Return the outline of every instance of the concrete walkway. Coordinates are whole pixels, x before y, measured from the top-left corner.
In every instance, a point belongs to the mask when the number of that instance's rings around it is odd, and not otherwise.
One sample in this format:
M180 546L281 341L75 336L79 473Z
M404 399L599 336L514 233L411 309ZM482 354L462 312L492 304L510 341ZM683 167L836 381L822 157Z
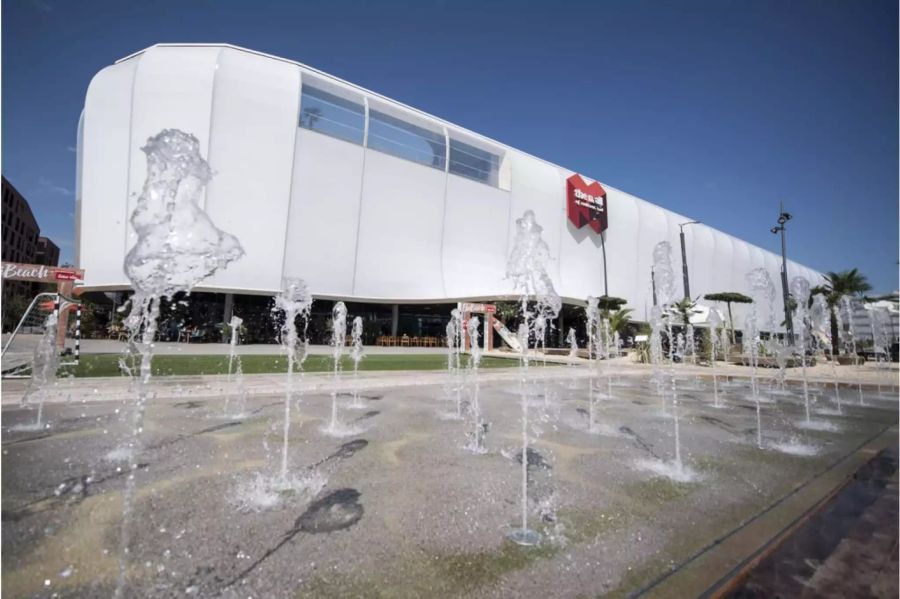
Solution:
M61 378L48 390L45 401L54 402L81 400L120 400L133 392L133 381L126 377ZM156 398L214 397L238 393L237 383L229 381L227 375L197 375L193 376L157 376L151 382L151 392ZM572 366L540 368L540 358L535 357L529 376L535 378L571 378L580 379L604 375L607 367L617 376L639 377L649 375L653 370L652 366L633 362L628 356L598 363L596 370L589 361L580 359ZM343 376L338 386L340 390L349 390L357 385L368 388L404 387L453 383L445 370L414 371L362 371L356 380L349 376ZM879 383L883 395L897 395L897 364L886 370L871 364L858 369L852 366L837 366L836 370L847 401L853 401L859 379L867 393L877 391ZM286 376L282 373L244 375L243 386L251 395L274 395L284 393ZM489 351L486 355L510 358L510 367L484 369L479 372L479 380L486 382L516 382L521 376L515 354ZM304 373L294 377L294 388L299 392L311 392L331 389L334 384L331 373ZM28 379L3 379L2 384L2 405L19 403L28 385ZM748 379L752 373L748 367L717 362L715 371L721 383L730 378ZM808 380L814 384L827 386L834 382L830 364L819 364L807 369ZM672 368L676 376L697 376L711 381L713 372L711 367L677 364ZM772 369L760 369L758 375L764 386L778 372ZM786 380L797 383L802 380L801 368L788 369ZM548 356L547 363L567 363L569 358Z

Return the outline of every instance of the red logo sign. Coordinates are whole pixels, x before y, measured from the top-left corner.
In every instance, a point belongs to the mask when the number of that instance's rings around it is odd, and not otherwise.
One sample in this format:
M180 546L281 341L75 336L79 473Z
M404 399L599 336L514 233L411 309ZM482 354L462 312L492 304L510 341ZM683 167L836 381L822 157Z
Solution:
M598 234L606 230L608 226L607 195L602 186L596 181L590 184L586 183L579 174L575 174L568 178L566 183L567 193L567 215L572 224L579 229L587 224Z

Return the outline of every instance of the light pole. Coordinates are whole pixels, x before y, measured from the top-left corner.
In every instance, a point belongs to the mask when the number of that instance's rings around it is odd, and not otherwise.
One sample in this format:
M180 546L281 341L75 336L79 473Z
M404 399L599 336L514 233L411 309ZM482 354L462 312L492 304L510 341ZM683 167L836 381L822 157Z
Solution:
M695 224L699 224L699 221L689 221L684 223L679 223L680 233L680 239L682 263L683 278L684 298L689 298L690 296L688 268L686 254L686 250L684 230L684 226Z
M787 268L786 257L786 222L792 219L792 215L784 211L783 206L783 202L780 205L780 213L778 219L778 226L774 227L770 230L773 234L781 233L781 244L782 262L781 277L785 318L785 325L788 337L788 341L791 346L794 344L794 334L790 304L790 298L788 288Z

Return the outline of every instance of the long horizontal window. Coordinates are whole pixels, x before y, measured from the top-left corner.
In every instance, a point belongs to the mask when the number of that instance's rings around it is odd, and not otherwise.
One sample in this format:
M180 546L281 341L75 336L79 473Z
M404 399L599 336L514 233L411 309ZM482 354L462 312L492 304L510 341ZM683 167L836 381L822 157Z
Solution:
M304 85L302 89L300 117L300 127L319 132L334 137L359 144L363 143L365 123L365 109L363 104L354 102L327 92L315 87Z
M450 143L449 172L476 180L497 187L500 161L500 156L451 138Z
M402 158L410 160L442 170L445 168L446 147L444 135L376 110L369 110L369 118L368 147L377 150Z

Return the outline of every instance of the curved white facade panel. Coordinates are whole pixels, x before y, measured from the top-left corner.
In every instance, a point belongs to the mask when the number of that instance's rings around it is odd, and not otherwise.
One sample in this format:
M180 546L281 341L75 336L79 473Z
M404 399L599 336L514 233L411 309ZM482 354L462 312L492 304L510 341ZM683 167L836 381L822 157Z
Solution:
M567 215L567 181L574 173L300 64L224 45L159 45L143 51L100 71L88 87L80 130L77 266L86 270L86 289L120 289L129 287L121 265L135 238L128 219L142 186L146 168L141 146L163 128L177 128L195 135L216 176L207 188L204 207L218 227L239 237L247 255L197 289L270 294L277 292L284 276L305 278L316 296L378 301L413 302L495 298L513 293L503 273L515 232L515 219L533 209L554 257L549 272L561 295L572 302L604 293L603 240L590 226L576 227ZM671 244L678 296L682 295L679 223L692 220L605 185L609 224L604 234L609 294L626 298L636 318L644 318L653 300L650 279L653 245L666 239ZM766 267L778 291L775 306L781 306L780 257L699 223L685 228L692 297L718 291L749 292L745 274L753 268ZM321 88L316 100L347 122L335 122L333 113L301 108L308 87ZM788 276L804 275L817 285L820 274L791 262ZM422 143L404 145L404 135Z

